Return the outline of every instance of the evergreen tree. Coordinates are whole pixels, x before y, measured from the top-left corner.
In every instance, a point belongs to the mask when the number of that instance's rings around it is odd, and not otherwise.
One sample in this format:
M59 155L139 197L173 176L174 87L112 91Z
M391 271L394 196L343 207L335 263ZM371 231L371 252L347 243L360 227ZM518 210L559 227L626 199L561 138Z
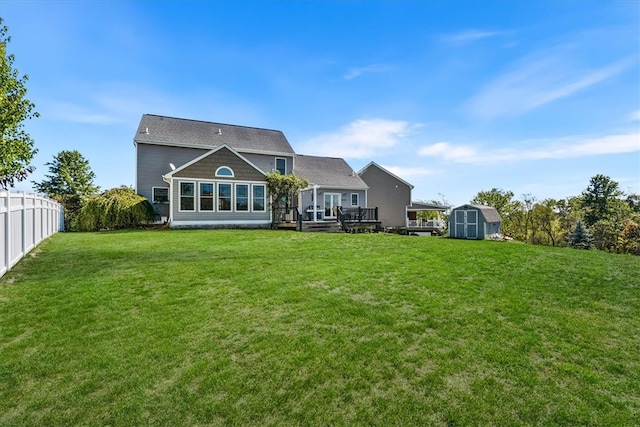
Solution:
M569 235L568 246L578 249L591 249L593 246L592 241L593 239L587 228L584 225L579 219L575 226Z
M95 175L91 170L89 163L77 150L71 151L62 151L55 156L53 161L45 164L49 167L49 173L42 182L32 182L36 191L45 194L61 203L65 209L65 229L70 229L70 224L82 207L84 200L89 196L97 193L99 189L94 183Z
M24 180L35 168L29 164L37 151L34 147L34 142L29 135L23 128L23 121L35 117L39 117L39 113L32 111L36 106L25 97L27 91L24 83L29 79L27 75L20 77L18 70L13 68L15 57L11 54L7 55L7 46L11 38L7 35L8 30L0 17L0 188L6 189L14 186L15 182Z

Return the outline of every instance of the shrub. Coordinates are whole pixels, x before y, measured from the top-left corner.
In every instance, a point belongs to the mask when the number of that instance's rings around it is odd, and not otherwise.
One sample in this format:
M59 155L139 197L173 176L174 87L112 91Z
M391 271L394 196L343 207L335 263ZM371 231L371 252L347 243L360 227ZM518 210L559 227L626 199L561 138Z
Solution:
M137 227L153 221L155 215L153 207L146 198L136 194L133 189L126 187L121 187L109 190L99 195L93 196L89 198L80 211L73 224L73 229L81 231L94 231L108 229L120 229Z

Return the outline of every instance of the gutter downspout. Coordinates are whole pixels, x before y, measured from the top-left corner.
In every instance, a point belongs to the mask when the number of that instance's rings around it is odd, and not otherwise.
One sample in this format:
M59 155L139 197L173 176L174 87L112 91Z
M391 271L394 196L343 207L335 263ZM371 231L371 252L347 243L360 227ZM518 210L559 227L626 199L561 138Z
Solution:
M313 202L314 200L313 207L313 222L317 222L317 202L318 204L317 193L318 185L314 185L313 188Z

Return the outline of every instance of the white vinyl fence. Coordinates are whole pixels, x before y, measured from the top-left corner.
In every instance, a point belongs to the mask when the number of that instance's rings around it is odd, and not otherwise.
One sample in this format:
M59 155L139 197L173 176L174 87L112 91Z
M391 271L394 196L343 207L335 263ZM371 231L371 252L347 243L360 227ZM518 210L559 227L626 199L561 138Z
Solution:
M44 196L24 193L11 193L7 191L0 191L0 277L13 267L17 262L42 241L59 231L63 230L63 209L60 204Z

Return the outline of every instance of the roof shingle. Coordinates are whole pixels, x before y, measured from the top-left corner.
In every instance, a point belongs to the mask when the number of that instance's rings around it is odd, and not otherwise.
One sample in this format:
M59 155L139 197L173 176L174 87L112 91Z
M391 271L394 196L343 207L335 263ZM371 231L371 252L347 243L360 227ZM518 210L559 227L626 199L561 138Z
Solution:
M295 161L294 174L309 181L313 185L319 185L323 187L341 188L357 190L359 189L364 190L369 188L366 184L342 158L321 157L304 155L297 155Z
M161 144L165 145L212 148L225 144L240 152L263 152L293 155L294 151L284 135L281 131L186 119L147 114L143 114L134 141L136 143Z

